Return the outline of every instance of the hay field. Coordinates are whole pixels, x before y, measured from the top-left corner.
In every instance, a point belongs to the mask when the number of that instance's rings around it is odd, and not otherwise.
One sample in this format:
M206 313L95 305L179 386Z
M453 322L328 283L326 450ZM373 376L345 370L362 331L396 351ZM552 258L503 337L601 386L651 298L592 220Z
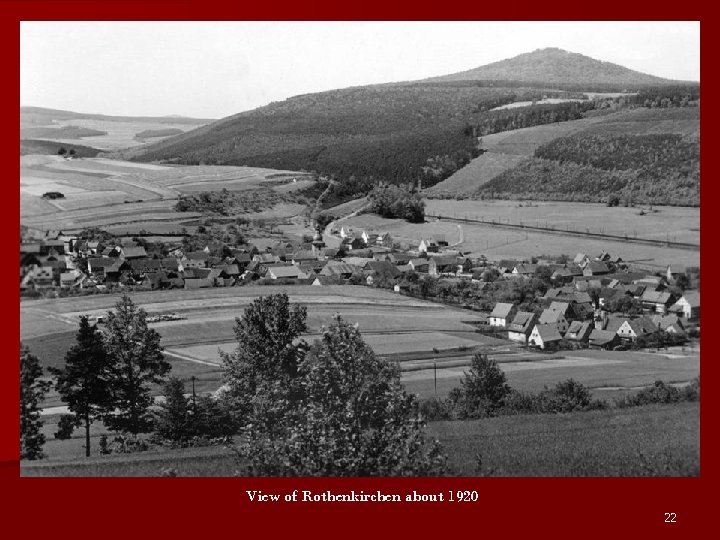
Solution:
M309 184L309 174L252 167L200 166L162 166L109 160L102 158L89 158L66 160L58 156L40 155L21 156L20 190L21 194L20 216L22 224L41 229L60 229L71 231L89 226L128 225L138 222L144 222L143 228L154 233L152 222L166 222L157 229L165 229L169 226L179 229L199 214L190 212L178 213L172 210L180 194L209 190L243 190L266 186L279 191L293 191ZM274 219L291 217L304 212L305 206L298 204L281 204L254 214L247 214L248 218ZM47 191L58 191L64 194L65 198L47 202L40 197Z

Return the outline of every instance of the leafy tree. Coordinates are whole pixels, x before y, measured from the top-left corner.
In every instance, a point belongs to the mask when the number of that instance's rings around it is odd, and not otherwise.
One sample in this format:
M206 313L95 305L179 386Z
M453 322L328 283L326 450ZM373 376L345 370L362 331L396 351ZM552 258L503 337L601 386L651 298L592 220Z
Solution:
M67 403L69 410L75 415L76 423L85 423L86 457L90 457L90 426L93 420L106 414L114 408L110 382L110 375L112 367L112 359L107 354L101 333L90 323L87 314L80 317L79 329L76 335L76 344L65 354L65 368L50 368L51 373L56 376L56 388L62 400Z
M511 390L507 383L505 375L494 360L490 359L486 353L476 352L472 358L470 370L464 374L459 391L455 395L455 399L461 403L466 415L472 417L482 417L490 415L503 405L504 400L509 394Z
M43 423L40 417L40 410L39 405L52 383L41 380L43 370L37 357L31 354L28 348L21 343L20 348L20 458L33 460L43 458L42 447L45 441L45 436L41 432Z
M153 329L148 328L146 319L147 315L143 309L137 307L128 296L124 295L116 305L114 311L109 313L106 322L106 350L112 360L112 369L110 373L109 382L113 392L113 400L116 411L104 415L104 421L112 430L127 431L133 434L148 431L151 425L151 416L148 409L152 402L149 385L161 383L171 367L164 357L160 343L160 335Z
M67 153L67 151L64 147L60 147L58 150L58 155L63 156Z
M306 323L307 311L305 307L297 305L291 306L286 293L258 298L246 308L242 318L236 318L235 331L238 346L232 354L221 353L225 371L224 375L228 388L227 399L233 402L233 408L240 422L260 422L270 427L281 421L287 407L300 396L297 382L298 366L304 355L307 345L298 339L307 328Z
M299 370L304 397L279 423L281 430L269 431L258 425L250 425L242 432L249 444L237 450L248 475L351 476L401 476L442 474L445 469L445 457L439 444L427 442L415 398L403 391L397 366L377 357L365 343L356 327L345 322L338 316L311 347Z

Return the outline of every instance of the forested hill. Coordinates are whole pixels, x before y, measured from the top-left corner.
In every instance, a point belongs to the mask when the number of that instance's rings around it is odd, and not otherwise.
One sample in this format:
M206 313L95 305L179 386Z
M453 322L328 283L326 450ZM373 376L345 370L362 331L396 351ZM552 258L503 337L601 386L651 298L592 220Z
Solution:
M521 83L518 78L536 79L539 75L536 69L524 75L518 71L512 73L512 81L426 81L359 87L302 95L232 116L157 143L114 155L126 159L175 163L241 165L310 171L339 180L327 201L336 203L361 193L366 193L379 181L391 183L421 183L425 188L442 181L479 154L478 136L518 127L576 119L598 108L600 102L587 97L576 84ZM678 102L699 99L699 85L672 87L662 85L658 87L637 87L639 95L624 94L613 98L612 107L641 105L649 97L656 99L658 90ZM597 84L607 91L622 92L627 86L622 76L612 85L610 75L606 74L596 80L588 79L588 91L597 91ZM553 97L565 102L503 110L492 109L517 102L534 102Z
M642 86L668 84L679 84L684 82L670 80L632 70L617 64L598 60L576 53L569 52L558 48L545 48L458 73L427 79L427 81L450 81L510 80L530 82L543 81L547 84L612 85L620 85L629 90Z

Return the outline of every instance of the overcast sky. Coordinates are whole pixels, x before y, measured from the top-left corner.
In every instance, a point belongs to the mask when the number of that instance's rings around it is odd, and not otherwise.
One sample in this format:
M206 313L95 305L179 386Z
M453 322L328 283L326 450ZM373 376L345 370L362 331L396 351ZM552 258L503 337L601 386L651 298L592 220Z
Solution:
M465 70L544 47L558 47L661 77L700 81L700 24L695 22L21 22L21 105L49 107L88 113L161 116L173 114L206 118L219 118L299 94L367 84L417 79Z

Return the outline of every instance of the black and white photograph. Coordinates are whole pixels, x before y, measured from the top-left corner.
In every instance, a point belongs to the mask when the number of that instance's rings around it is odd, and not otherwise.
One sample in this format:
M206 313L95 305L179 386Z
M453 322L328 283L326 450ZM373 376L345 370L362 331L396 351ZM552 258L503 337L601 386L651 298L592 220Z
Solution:
M700 22L687 21L20 21L20 475L55 477L700 477Z

